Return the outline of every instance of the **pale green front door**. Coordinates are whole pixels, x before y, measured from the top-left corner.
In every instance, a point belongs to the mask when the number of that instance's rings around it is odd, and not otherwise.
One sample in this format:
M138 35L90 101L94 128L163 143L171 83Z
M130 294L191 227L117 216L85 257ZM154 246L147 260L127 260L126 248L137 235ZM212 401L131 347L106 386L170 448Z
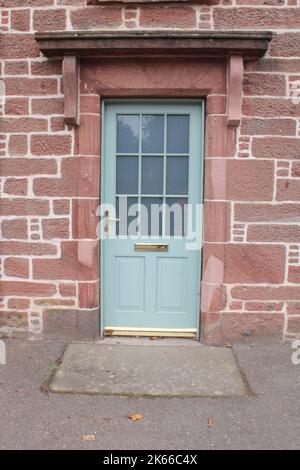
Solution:
M104 239L102 243L102 327L107 329L146 330L190 330L196 333L199 325L200 269L200 248L202 233L201 211L203 179L203 104L202 100L178 101L163 100L159 101L106 101L104 108L104 120L102 154L102 202L107 208L104 212ZM191 236L190 229L196 233Z

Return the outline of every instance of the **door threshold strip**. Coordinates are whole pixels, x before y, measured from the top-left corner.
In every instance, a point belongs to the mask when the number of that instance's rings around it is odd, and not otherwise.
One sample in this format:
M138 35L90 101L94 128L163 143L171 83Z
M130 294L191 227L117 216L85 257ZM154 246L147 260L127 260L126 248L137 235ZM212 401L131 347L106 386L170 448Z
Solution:
M104 332L105 336L130 336L165 337L174 337L197 338L197 329L193 329L185 328L187 329L152 328L138 328L116 327L108 326L104 328Z

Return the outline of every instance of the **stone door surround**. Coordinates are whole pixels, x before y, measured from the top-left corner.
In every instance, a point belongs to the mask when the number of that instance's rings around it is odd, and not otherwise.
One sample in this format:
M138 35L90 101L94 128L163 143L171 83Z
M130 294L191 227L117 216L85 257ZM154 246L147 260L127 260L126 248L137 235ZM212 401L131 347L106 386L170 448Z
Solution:
M127 31L73 32L38 33L35 37L43 54L50 58L62 57L63 63L63 89L65 105L64 114L66 124L76 127L76 155L93 157L79 159L82 170L82 180L77 183L90 189L86 192L95 199L78 207L76 217L82 240L78 244L78 262L94 272L99 272L98 252L100 243L90 237L96 231L95 204L99 201L101 101L106 98L118 97L123 98L191 98L202 97L206 98L204 197L204 227L203 268L201 286L201 335L204 342L220 343L221 329L218 312L222 311L226 302L223 285L226 273L225 249L230 227L228 188L232 159L236 154L236 137L241 118L243 67L244 60L263 56L273 35L268 32L254 31L239 32L219 31L200 32L190 31L179 32L169 31ZM94 305L101 305L97 293L87 291L86 295Z

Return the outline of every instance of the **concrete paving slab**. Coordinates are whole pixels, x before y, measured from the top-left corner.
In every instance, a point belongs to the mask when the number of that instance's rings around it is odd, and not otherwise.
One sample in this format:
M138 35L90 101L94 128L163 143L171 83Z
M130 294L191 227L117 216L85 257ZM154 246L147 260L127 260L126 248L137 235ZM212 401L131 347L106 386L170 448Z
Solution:
M200 346L196 347L194 342L189 346L171 346L150 345L146 347L142 345L136 345L88 343L71 343L65 351L61 364L49 386L50 391L55 392L67 393L134 396L144 397L239 397L247 395L247 388L244 382L231 349Z

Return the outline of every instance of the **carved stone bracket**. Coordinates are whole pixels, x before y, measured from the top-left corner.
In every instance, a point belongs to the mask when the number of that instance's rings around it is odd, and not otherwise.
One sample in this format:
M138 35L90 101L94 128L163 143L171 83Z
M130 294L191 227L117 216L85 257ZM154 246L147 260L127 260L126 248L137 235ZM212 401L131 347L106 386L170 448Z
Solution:
M266 51L272 36L272 32L258 31L240 31L236 32L226 31L137 31L83 31L36 33L35 37L42 52L49 57L64 57L63 69L65 104L65 122L70 125L79 125L78 99L79 95L79 71L78 62L80 57L95 57L119 59L126 57L136 58L157 57L174 58L178 57L193 58L213 57L228 58L228 81L227 120L228 126L235 127L239 125L241 118L242 86L243 78L243 63L244 59L261 57Z
M79 72L78 59L76 56L72 56L66 55L63 60L63 77L64 99L64 119L66 124L71 125L79 125Z
M227 122L228 126L233 127L237 127L240 125L241 117L242 95L243 77L244 73L243 54L230 54L228 58L228 63L227 92Z

